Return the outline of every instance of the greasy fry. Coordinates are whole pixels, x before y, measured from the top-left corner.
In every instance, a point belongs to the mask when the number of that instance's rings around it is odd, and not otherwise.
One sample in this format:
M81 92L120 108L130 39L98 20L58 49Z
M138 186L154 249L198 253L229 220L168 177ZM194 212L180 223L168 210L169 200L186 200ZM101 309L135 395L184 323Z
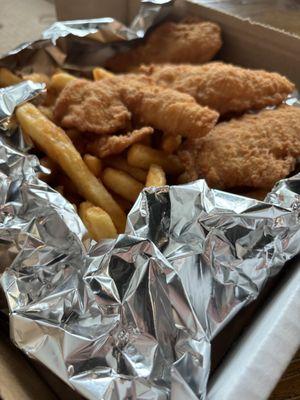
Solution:
M32 73L30 74L26 74L22 76L24 80L30 80L37 83L44 83L48 86L50 82L50 81L49 77L45 74L41 73Z
M141 191L142 191L144 186L139 182L123 171L117 170L110 168L106 168L103 172L102 177L103 181L107 188L108 188L119 195L123 197L127 200L134 202L138 196Z
M44 116L35 106L29 103L26 103L17 109L17 117L21 126L38 145L44 150L47 155L56 161L75 184L79 193L85 198L94 204L101 207L110 214L117 228L121 233L124 229L125 223L125 215L123 211L107 191L102 184L90 171L69 138L62 129L58 127Z
M164 135L162 139L161 147L163 151L164 151L169 154L171 154L175 152L179 147L181 143L182 139L183 138L179 135L173 136L175 135Z
M168 155L162 151L158 150L139 144L134 144L129 150L127 156L127 160L130 165L144 169L148 170L152 164L156 164L161 166L166 173L171 174L179 174L184 171L181 163L178 157L174 155Z
M50 88L58 92L59 92L71 81L75 80L77 78L76 77L70 74L64 72L60 72L53 75L52 76L50 82Z
M101 173L102 169L102 163L100 159L94 156L89 154L85 154L83 157L83 159L85 163L91 172L97 177L99 177Z
M115 75L108 71L103 68L99 67L97 67L93 69L93 76L94 80L100 80L106 78L108 78L113 76Z
M0 68L0 87L4 87L16 84L21 82L22 80L21 78L16 75L6 68Z
M150 167L147 177L145 186L147 187L154 186L159 187L157 186L162 186L166 185L166 178L165 173L161 166L154 164L153 163Z
M80 204L79 210L79 214L83 222L92 238L97 241L107 238L115 238L117 235L117 231L109 214L99 207L94 206L89 202L84 202Z
M104 160L105 164L116 169L126 172L133 177L139 181L143 183L145 182L147 176L147 172L140 168L134 167L128 164L127 160L120 156L116 156L112 157L109 157L105 159Z

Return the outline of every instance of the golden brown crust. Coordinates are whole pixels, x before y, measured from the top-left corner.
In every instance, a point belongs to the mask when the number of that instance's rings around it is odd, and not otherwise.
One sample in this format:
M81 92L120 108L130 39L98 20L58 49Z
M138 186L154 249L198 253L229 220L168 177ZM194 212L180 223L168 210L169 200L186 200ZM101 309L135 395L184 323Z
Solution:
M141 64L158 63L170 62L171 63L203 63L211 60L220 49L222 44L220 27L216 24L211 22L187 21L178 23L172 22L166 22L157 27L147 35L145 42L126 52L117 54L108 61L106 66L116 72L126 72Z
M82 132L88 131L100 134L110 134L118 130L128 128L131 117L130 113L126 107L119 98L118 91L113 84L113 79L105 79L96 83L81 79L76 79L68 84L61 92L56 102L54 110L54 116L56 120L62 127L69 128L75 128Z
M218 118L218 113L206 107L201 106L189 95L153 84L152 80L146 77L128 74L109 78L94 82L90 82L82 80L71 82L60 94L56 103L54 113L56 118L64 127L75 128L81 131L87 131L102 134L111 134L116 131L127 127L130 121L131 114L139 125L148 125L170 134L192 137L200 137L208 133L214 126Z
M157 84L174 89L192 96L196 99L198 103L216 110L221 114L232 112L242 112L252 109L260 109L267 106L278 105L294 90L294 85L285 77L277 73L273 73L262 70L251 70L220 62L214 62L203 65L169 65L171 64L159 65L141 66L139 72L151 77Z
M112 155L120 154L122 152L127 148L134 143L142 141L144 138L153 133L153 128L149 127L142 127L144 128L134 130L131 132L129 132L125 135L120 135L106 136L96 137L88 141L86 147L87 152L102 158Z
M166 133L173 135L179 135L187 137L201 137L206 134L213 128L217 121L218 117L218 113L206 107L201 106L189 95L167 88L162 88L151 83L151 81L139 78L139 79L132 75L128 75L121 81L121 96L124 102L132 113L142 125L149 125Z
M269 189L279 180L287 176L295 167L296 158L300 155L300 108L284 105L274 110L264 110L256 114L245 115L239 119L234 119L219 124L205 137L192 144L191 148L196 158L198 176L203 176L210 186L224 189L243 186Z

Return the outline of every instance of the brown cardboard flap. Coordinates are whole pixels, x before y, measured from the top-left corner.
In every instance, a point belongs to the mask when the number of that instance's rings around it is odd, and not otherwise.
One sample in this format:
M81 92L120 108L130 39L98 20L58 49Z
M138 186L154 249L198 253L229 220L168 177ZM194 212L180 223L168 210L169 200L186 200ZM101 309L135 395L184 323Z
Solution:
M188 1L180 4L177 8L177 16L187 14L200 16L204 19L214 21L220 24L223 34L223 39L224 43L218 57L224 61L250 68L262 68L271 71L279 72L286 76L294 82L300 88L300 76L299 72L300 58L300 38L291 34L263 25L204 6Z

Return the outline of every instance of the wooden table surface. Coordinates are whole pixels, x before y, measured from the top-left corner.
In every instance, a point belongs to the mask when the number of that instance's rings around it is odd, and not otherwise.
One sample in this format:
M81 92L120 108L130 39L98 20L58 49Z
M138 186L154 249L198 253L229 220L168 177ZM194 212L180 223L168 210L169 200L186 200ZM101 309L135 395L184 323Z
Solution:
M35 39L44 28L54 21L55 17L54 7L51 0L28 0L25 2L22 0L0 0L0 32L1 36L0 49L0 53L8 50L26 40ZM208 3L213 7L235 13L243 17L249 17L261 23L272 25L278 28L300 35L300 0L224 0L220 1L210 0L203 0L202 3ZM300 350L299 350L272 394L269 400L300 400ZM18 13L14 12L18 9Z

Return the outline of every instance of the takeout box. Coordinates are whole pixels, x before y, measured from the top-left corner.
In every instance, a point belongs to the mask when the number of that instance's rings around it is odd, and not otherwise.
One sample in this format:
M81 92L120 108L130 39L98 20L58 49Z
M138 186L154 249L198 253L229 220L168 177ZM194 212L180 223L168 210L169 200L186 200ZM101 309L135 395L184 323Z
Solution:
M279 275L271 286L267 287L254 305L243 311L243 315L238 315L224 331L222 338L224 344L216 343L216 359L214 367L218 366L217 375L213 377L208 398L212 400L227 399L265 399L271 392L281 374L299 345L300 329L299 318L300 306L299 302L300 288L299 266L297 261L288 265L283 274ZM278 71L287 76L300 88L300 77L298 73L300 39L292 35L220 12L199 4L195 0L184 3L179 1L176 7L176 16L189 14L198 15L205 19L218 22L222 26L224 45L219 56L223 60L248 67ZM95 17L103 16L120 17L126 22L133 16L138 2L128 2L120 0L117 7L110 8L111 2L95 2ZM45 392L49 391L55 398L65 399L69 397L69 390L65 389L64 385L60 385L58 390L53 390L58 384L56 378L52 378L51 374L35 367L40 379L49 389L44 388ZM86 17L81 13L82 2L78 0L71 3L73 12L77 9L74 4L79 5L78 14L67 14L69 6L63 11L60 7L68 2L57 1L58 15L64 19ZM28 389L22 384L24 393L29 393L27 398L38 399L41 394L34 394L30 392L28 382ZM9 389L3 395L5 400L11 398ZM229 360L226 356L221 364L221 359L229 350ZM7 380L7 386L14 386L14 382ZM233 342L242 337L238 346ZM16 385L21 381L16 373ZM279 284L284 274L286 279ZM246 335L241 337L243 330ZM29 363L24 358L23 363ZM263 367L264 374L260 375ZM114 9L118 14L114 16Z

